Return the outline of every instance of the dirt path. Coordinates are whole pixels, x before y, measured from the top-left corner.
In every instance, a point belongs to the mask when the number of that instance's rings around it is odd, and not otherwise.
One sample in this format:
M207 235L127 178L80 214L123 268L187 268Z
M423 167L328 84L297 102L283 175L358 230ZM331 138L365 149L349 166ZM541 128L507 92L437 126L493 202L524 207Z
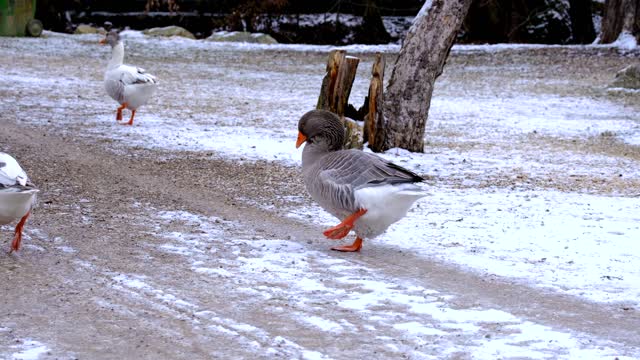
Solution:
M362 254L341 254L328 251L328 241L321 238L320 228L285 217L277 210L286 205L287 197L302 192L295 170L268 163L237 164L194 153L184 153L162 161L162 153L135 149L125 157L102 145L90 144L47 128L20 124L4 117L0 129L0 142L9 151L20 151L22 163L42 190L39 206L28 226L24 249L16 255L0 255L2 319L0 323L0 357L28 349L31 340L47 347L42 358L270 358L276 355L303 358L379 358L472 357L480 340L508 341L528 349L532 343L516 338L527 335L523 324L535 323L554 334L570 334L578 340L578 348L609 346L619 355L638 356L640 318L636 310L592 303L499 278L469 273L457 268L382 246L367 246ZM573 350L547 343L543 353L551 357L571 354ZM429 330L408 338L401 325L416 323ZM269 211L246 204L262 203L271 198L275 210Z

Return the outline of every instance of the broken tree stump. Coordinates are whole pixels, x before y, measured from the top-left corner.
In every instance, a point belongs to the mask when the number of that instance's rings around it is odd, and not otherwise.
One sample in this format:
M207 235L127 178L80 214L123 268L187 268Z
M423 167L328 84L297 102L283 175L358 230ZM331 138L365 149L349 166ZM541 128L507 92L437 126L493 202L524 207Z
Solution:
M356 75L358 66L360 59L352 56L346 56L345 61L342 65L338 74L337 85L337 91L335 94L335 103L337 113L343 116L347 107L350 94Z
M363 140L360 125L352 119L345 118L344 114L348 105L348 101L359 62L359 58L346 55L345 50L334 50L330 52L327 63L326 74L323 80L316 108L331 111L339 116L345 126L345 148L362 148Z
M342 116L348 104L349 97L356 74L358 65L360 60L357 57L347 56L345 50L333 50L329 55L326 70L327 72L323 80L320 94L317 105L317 109L322 109L330 111Z
M341 64L344 60L345 56L345 51L341 50L334 50L329 53L326 69L326 73L323 79L317 105L316 108L335 112L335 108L332 110L331 102L334 97L335 88L339 70Z
M372 76L369 89L367 101L364 106L368 106L364 121L364 139L368 142L368 146L373 152L383 152L384 132L383 99L384 101L383 93L385 58L381 53L376 53L375 61L372 67Z

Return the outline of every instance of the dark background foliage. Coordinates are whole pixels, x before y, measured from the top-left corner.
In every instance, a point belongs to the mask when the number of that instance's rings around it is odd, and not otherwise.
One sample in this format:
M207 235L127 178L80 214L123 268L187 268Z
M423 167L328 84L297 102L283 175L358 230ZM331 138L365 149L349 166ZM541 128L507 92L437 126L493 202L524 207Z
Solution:
M115 27L138 29L160 26L177 25L187 28L198 37L205 37L218 30L239 30L267 32L280 42L291 43L341 44L350 43L384 43L401 40L399 35L392 36L383 25L382 17L396 16L407 17L415 16L423 4L423 0L335 0L331 1L271 0L246 0L240 1L216 0L136 0L124 1L102 0L39 0L36 17L42 20L47 29L71 32L81 22L100 26L105 21L111 21ZM507 42L556 44L579 43L592 43L597 36L594 24L603 14L603 3L587 0L476 0L470 8L457 42L472 43L502 43ZM316 24L301 23L298 18L304 14L325 14L326 21ZM361 19L356 25L342 21L340 15L356 15Z

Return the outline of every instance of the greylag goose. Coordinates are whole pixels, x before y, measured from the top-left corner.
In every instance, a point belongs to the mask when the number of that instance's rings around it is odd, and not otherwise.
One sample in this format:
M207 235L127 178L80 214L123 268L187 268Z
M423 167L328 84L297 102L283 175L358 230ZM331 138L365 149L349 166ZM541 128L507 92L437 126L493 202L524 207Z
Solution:
M0 225L8 224L18 219L20 219L15 229L15 233L10 252L19 250L22 238L22 231L36 198L36 194L39 190L32 184L27 175L14 158L6 153L0 152Z
M361 251L363 239L376 237L381 234L392 224L403 218L414 202L427 195L416 183L424 181L421 176L372 154L355 149L343 150L344 128L338 116L330 112L322 110L314 110L302 115L298 125L299 131L296 148L306 142L302 156L302 171L305 184L310 195L321 207L339 219L341 223L325 231L323 235L335 240L344 238L353 229L356 234L356 240L352 245L332 247L332 250L347 252Z
M117 30L110 30L104 39L99 42L102 44L109 44L112 48L112 55L104 75L104 83L106 91L110 97L117 101L121 106L117 108L116 121L122 120L122 111L126 108L131 110L131 116L128 122L122 123L124 125L132 125L136 110L141 106L146 104L156 89L158 82L155 76L148 73L143 69L138 67L123 65L124 55L124 45L120 39Z

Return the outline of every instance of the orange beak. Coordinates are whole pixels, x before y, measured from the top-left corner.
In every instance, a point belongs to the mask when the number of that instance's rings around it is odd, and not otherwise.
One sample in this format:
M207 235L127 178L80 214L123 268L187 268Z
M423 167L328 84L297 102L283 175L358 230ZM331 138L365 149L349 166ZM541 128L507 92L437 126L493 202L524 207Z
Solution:
M101 45L105 45L107 43L106 38L104 38L99 41L99 42Z
M299 148L303 143L307 141L307 137L300 132L299 133L297 138L296 147L297 148Z

